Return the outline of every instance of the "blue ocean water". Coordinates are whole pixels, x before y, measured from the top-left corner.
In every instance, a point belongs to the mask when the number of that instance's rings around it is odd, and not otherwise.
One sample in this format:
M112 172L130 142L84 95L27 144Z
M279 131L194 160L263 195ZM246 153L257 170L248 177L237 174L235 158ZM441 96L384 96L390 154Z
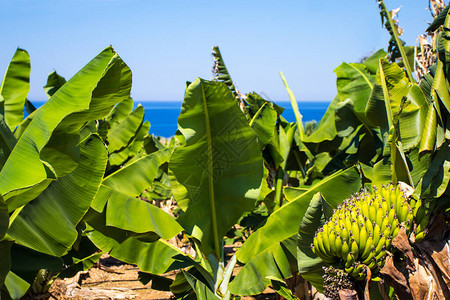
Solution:
M178 101L145 101L143 102L135 101L136 105L141 102L145 109L145 119L151 123L150 133L156 136L169 137L173 136L177 129L177 121L180 111L182 102ZM299 109L303 117L303 122L314 120L319 122L324 114L330 102L303 101L298 103ZM293 110L289 101L280 101L276 103L285 109L282 115L288 122L295 122L295 116ZM45 103L42 101L31 101L38 108Z
M174 135L177 129L177 120L180 113L181 106L181 102L169 101L149 101L140 103L145 107L145 119L151 123L150 133L154 134L156 136L169 137ZM303 117L303 122L314 120L319 122L324 114L330 102L304 101L300 102L302 103L298 103L299 109ZM293 110L289 101L281 101L276 104L286 109L285 110L282 115L288 122L295 122L295 116Z

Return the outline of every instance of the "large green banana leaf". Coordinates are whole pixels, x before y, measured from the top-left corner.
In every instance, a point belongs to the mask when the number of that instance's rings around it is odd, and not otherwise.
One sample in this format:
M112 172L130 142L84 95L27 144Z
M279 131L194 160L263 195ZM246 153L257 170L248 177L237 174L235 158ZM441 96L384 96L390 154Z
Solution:
M335 125L335 109L337 104L341 102L337 95L327 108L327 110L318 125L316 130L310 135L304 138L303 142L312 148L312 144L319 144L323 142L332 141L337 135L337 131Z
M214 72L214 80L216 81L225 83L229 89L230 89L233 94L234 97L239 98L238 92L237 92L234 84L228 71L226 67L218 46L214 46L212 49L212 53L214 61L213 74Z
M393 117L399 112L403 98L408 95L410 88L410 83L403 70L394 63L390 63L386 60L380 60L380 61L373 90L367 105L365 112L368 121L374 126L380 126L383 132L388 132L393 121ZM384 99L389 99L389 104L387 107ZM383 88L386 88L387 95L385 95ZM417 100L421 105L423 101Z
M143 106L140 105L133 111L124 119L116 126L112 128L110 132L108 132L107 140L109 144L108 149L109 153L117 152L123 149L130 144L132 140L136 135L143 122L144 114L145 112Z
M97 213L91 209L88 213L85 219L89 226L87 230L87 236L97 247L105 252L110 252L110 255L125 262L138 265L142 271L154 274L163 274L169 271L183 268L194 264L194 261L188 256L175 247L163 240L158 238L151 240L152 236L139 236L131 232L112 227L106 226L105 215ZM156 220L161 227L171 227L175 221L173 218L173 222L165 223ZM124 212L125 207L120 207ZM129 212L131 217L133 212ZM146 217L151 219L151 216ZM170 228L165 229L170 230Z
M433 21L430 25L426 30L428 32L437 30L438 28L444 24L446 18L450 8L450 5L447 5L439 14Z
M260 253L271 247L275 244L284 240L296 234L313 195L320 191L331 206L335 207L352 194L358 191L361 187L361 180L360 175L356 167L352 167L341 171L327 177L310 187L306 188L285 188L284 193L289 202L270 215L265 225L259 229L249 237L242 247L236 253L238 260L244 264Z
M49 99L50 99L53 94L66 83L66 82L65 78L59 75L56 71L52 71L48 76L46 85L43 87L46 94Z
M137 198L109 189L112 195L108 200L106 211L106 225L128 231L140 234L151 233L155 233L160 237L164 239L170 239L183 230L183 229L176 221L174 217L152 204Z
M77 238L78 234L76 227L89 208L100 185L106 165L107 157L105 146L98 136L94 135L82 142L80 164L73 172L53 182L29 205L25 205L9 227L8 233L17 243L43 253L55 256L62 256L68 251Z
M376 74L376 72L378 68L379 59L386 58L387 56L387 54L383 49L379 49L379 50L375 52L370 56L363 61L361 63L365 65L367 68L370 74Z
M143 146L144 142L144 137L148 134L150 127L150 122L146 121L140 126L138 131L130 144L125 148L119 152L111 153L109 158L109 162L111 165L118 166L123 165L130 158L134 159L138 158L136 156Z
M131 73L129 69L112 48L108 47L97 56L64 85L40 108L20 138L0 173L0 193L4 196L10 212L32 200L44 190L52 180L69 173L76 168L79 158L79 135L80 129L87 121L100 119L109 113L115 104L129 98L131 83Z
M237 276L228 285L229 290L232 294L241 295L254 295L262 293L271 282L272 279L282 280L292 276L291 263L288 257L295 255L295 245L296 235L294 234L285 241L276 243L250 259L239 272ZM287 249L291 246L292 249Z
M269 143L272 138L273 134L273 128L275 127L277 119L277 112L272 106L270 102L265 102L256 113L251 120L249 124L256 134L258 138L260 149L262 149Z
M131 97L117 104L106 119L110 122L111 122L111 126L112 128L116 126L128 116L133 110L133 100Z
M148 155L139 159L123 168L106 177L102 182L99 192L93 202L91 207L98 212L102 212L109 198L114 197L116 192L124 195L119 197L131 196L129 197L135 197L141 194L146 188L150 187L157 175L159 166L168 161L171 153L171 149L167 148Z
M211 82L202 79L198 79L187 87L178 123L179 130L183 135L186 142L184 146L176 148L169 163L169 167L176 179L172 181L174 196L178 204L185 212L178 219L186 232L201 243L200 248L205 255L213 253L220 258L222 250L221 244L223 237L226 233L244 213L252 210L258 197L263 171L262 156L254 133L229 90L223 83Z
M332 214L325 199L318 193L312 199L302 220L298 231L297 246L297 250L298 270L302 277L311 282L319 291L322 290L322 281L317 282L317 278L320 278L323 273L322 267L323 261L312 252L310 244L311 245L316 232Z
M426 98L419 86L413 83L408 93L400 115L398 120L399 122L398 130L404 150L408 151L419 146L422 139L422 134L426 123L427 115L429 108Z
M30 89L30 58L26 50L18 48L15 53L9 65L0 87L0 112L4 116L6 123L11 130L14 131L15 127L22 122L24 114L23 108L26 100L27 95Z
M299 140L302 141L304 137L303 118L299 110L298 105L293 92L292 91L289 87L287 82L282 72L280 72L280 75L287 91L289 96L291 105L293 109L298 129L299 136Z
M0 155L0 170L2 169L4 164L8 158L11 153L17 142L16 138L7 125L2 115L0 115L0 150L1 148Z
M438 149L429 167L425 170L426 172L422 179L419 187L420 191L421 199L426 198L437 198L443 195L447 188L450 181L450 148L447 142L439 149Z
M375 77L368 72L366 66L362 64L352 63L342 63L335 71L337 78L336 84L339 98L343 101L349 98L354 102L355 110L358 113L364 113L370 94L372 91Z
M187 281L195 293L196 298L199 300L217 300L222 299L217 296L209 289L207 285L190 274L189 272L183 271L183 273Z

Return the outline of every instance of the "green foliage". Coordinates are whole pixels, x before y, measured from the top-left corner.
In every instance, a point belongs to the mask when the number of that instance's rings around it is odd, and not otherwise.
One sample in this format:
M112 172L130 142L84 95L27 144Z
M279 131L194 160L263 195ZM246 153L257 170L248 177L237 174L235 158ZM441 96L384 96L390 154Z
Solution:
M25 50L17 49L0 87L0 281L3 295L19 299L32 287L37 273L64 277L91 266L104 253L140 267L142 281L151 281L155 289L170 290L178 297L196 297L200 299L230 299L233 295L251 295L261 293L269 284L284 298L295 298L283 281L298 272L319 290L323 290L323 268L329 257L317 255L310 248L315 232L322 227L344 200L367 185L403 181L413 187L418 201L415 234L424 237L427 222L436 205L443 210L449 208L447 187L450 179L449 130L450 95L448 87L450 17L443 21L448 9L437 18L430 28L445 25L437 46L437 63L418 86L412 76L411 59L414 48L403 46L393 15L379 0L382 21L391 35L388 50L391 62L386 59L387 53L381 49L358 63L343 63L335 69L337 93L319 124L304 125L294 94L281 74L297 120L291 123L282 118L284 109L254 93L243 95L237 91L218 48L213 48L215 79L211 81L200 79L188 83L174 138L166 142L147 134L151 124L144 121L143 106L134 107L130 94L132 73L111 47L106 48L67 82L55 72L50 73L44 90L50 99L38 110L26 98L29 88L30 59ZM246 242L228 262L222 244L238 240ZM193 257L176 247L172 241L179 237L192 248ZM178 208L169 213L154 204L163 204L168 199L175 200ZM174 280L163 279L161 275L174 270L178 272ZM232 279L236 263L242 265L240 272ZM23 108L28 110L29 116L23 120ZM35 281L34 286L45 289L45 285Z
M179 130L184 136L186 144L175 149L170 161L169 167L174 176L171 182L175 198L180 207L185 213L178 219L189 235L199 241L200 248L205 255L213 253L220 259L221 255L221 240L226 233L244 213L252 210L257 199L262 176L262 159L255 135L237 106L236 101L224 84L205 81L198 79L187 88L180 116L178 120Z

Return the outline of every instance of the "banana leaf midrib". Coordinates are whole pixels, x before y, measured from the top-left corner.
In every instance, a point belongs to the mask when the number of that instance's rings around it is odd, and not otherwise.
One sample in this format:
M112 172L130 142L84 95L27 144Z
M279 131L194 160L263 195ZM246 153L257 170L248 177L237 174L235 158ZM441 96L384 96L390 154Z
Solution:
M349 64L349 66L356 70L364 79L370 88L371 89L373 90L373 85L364 73L359 69L352 64Z
M211 128L209 116L208 107L206 101L206 97L203 85L201 82L202 98L203 106L205 114L204 113L207 139L208 155L207 157L208 161L208 173L207 171L209 190L210 208L211 210L212 228L214 243L214 250L217 257L220 257L220 250L218 237L217 226L216 210L215 205L214 188L213 175L213 160L212 139Z

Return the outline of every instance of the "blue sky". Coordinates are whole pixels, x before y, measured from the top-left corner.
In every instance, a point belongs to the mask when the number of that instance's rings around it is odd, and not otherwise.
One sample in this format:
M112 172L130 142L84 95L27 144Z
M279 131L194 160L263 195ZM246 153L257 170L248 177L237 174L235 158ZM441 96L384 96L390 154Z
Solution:
M329 101L336 95L334 70L342 61L354 62L380 48L386 48L390 37L381 25L376 0L327 0L227 1L79 0L0 0L1 19L0 73L4 73L17 46L26 49L31 57L31 88L29 100L45 100L43 89L48 73L54 70L68 79L110 43L133 71L133 84L132 95L136 102L147 100L182 100L186 81L193 81L197 76L210 80L212 66L211 47L218 44L233 79L242 92L263 92L275 101L287 100L288 97L278 73L282 70L298 100ZM402 37L410 46L415 43L417 35L423 33L432 17L427 9L428 0L384 0L389 9L402 6L399 16L400 24L405 31Z

